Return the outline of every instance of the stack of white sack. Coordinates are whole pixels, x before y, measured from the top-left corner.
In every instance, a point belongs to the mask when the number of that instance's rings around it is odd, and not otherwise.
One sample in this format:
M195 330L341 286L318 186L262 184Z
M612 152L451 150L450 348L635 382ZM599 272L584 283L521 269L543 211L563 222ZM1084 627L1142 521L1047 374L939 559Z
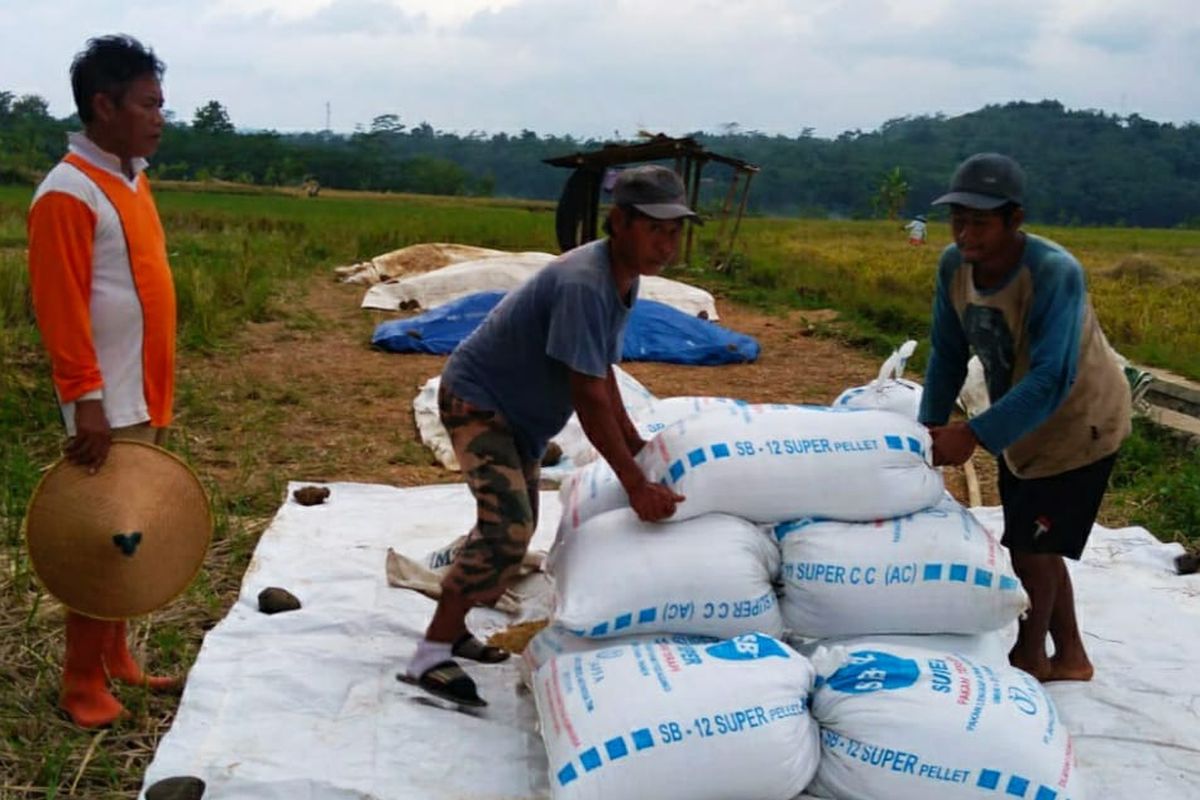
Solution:
M946 493L938 505L904 516L865 524L811 518L781 524L774 528L782 550L782 607L785 624L795 635L817 638L871 634L974 634L997 630L1013 623L1028 607L1028 599L1012 567L1008 551L971 513Z
M820 753L817 727L809 713L813 676L812 664L785 644L763 634L748 634L710 644L681 636L639 637L612 643L603 649L552 655L533 673L533 692L548 753L551 794L555 800L655 797L664 800L789 800L804 790L816 772Z
M902 378L905 367L916 348L916 340L908 340L884 362L876 379L864 386L847 389L833 401L832 407L851 408L874 408L894 411L912 419L917 419L923 390L921 384Z
M879 485L883 476L918 472L909 489L924 495L898 501L907 510L928 504L927 494L942 491L939 478L923 459L930 445L923 431L895 414L780 406L753 406L723 398L677 398L657 403L638 422L649 439L641 464L649 479L666 481L688 497L671 523L640 522L622 492L585 513L568 512L546 566L555 586L554 624L535 637L524 653L550 758L550 781L554 798L655 796L662 798L765 798L789 800L803 790L815 772L819 746L808 710L812 671L805 658L778 639L784 627L773 582L779 575L780 550L754 506L773 491L753 485L764 480L789 502L777 502L767 515L792 516L797 508L821 508L829 484L800 488L816 480L821 467L805 463L818 455L876 472L861 485ZM600 460L580 472L611 470ZM805 506L790 501L797 493L811 498ZM681 479L689 471L703 478L699 483ZM701 467L711 459L708 478ZM851 416L864 424L846 425Z
M683 520L714 512L736 515L758 523L774 523L812 516L862 522L899 516L936 504L944 491L941 476L929 463L931 440L924 426L893 412L789 405L745 405L733 403L718 406L670 424L649 441L636 460L649 481L661 482L687 498L678 505L673 520ZM597 461L571 475L562 486L563 515L558 536L563 537L600 513L630 505L626 494L607 462Z
M1072 740L1047 693L1033 677L1009 666L989 666L966 655L863 641L854 645L819 649L812 657L818 674L811 712L821 727L822 757L809 795L840 800L883 798L890 800L967 799L1012 797L1030 800L1084 800L1085 790L1076 763Z

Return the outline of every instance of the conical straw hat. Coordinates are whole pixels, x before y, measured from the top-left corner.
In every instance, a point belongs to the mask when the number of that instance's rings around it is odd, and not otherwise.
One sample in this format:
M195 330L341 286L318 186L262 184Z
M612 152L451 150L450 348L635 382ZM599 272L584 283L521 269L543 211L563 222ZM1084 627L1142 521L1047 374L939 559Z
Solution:
M30 501L25 520L25 535L33 569L51 594L77 613L104 619L123 619L145 614L164 606L184 591L201 567L212 533L212 518L206 494L198 479L183 461L155 445L131 441L114 441L104 464L95 474L63 458L44 475Z

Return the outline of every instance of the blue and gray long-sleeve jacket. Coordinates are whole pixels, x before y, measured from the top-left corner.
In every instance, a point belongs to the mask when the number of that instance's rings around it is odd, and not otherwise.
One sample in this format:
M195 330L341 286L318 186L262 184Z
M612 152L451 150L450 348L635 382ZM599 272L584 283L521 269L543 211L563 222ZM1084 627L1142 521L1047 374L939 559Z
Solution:
M979 440L991 453L1003 454L1015 475L1032 478L1057 474L1087 465L1116 451L1129 432L1131 411L1128 383L1101 330L1087 294L1084 272L1078 261L1062 246L1029 233L1020 262L999 286L982 291L975 286L972 263L964 262L956 245L947 246L939 262L931 340L932 346L919 418L930 425L946 423L966 375L968 358L975 353L983 364L991 407L968 422Z

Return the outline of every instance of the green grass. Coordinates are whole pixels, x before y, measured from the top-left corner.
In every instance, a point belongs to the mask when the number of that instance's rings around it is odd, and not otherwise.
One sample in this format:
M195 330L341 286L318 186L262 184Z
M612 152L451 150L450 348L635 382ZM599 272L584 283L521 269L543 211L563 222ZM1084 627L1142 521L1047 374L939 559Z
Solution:
M760 305L797 308L832 307L842 312L847 323L844 329L850 342L885 353L905 338L927 339L937 257L949 240L948 226L933 223L926 247L911 247L896 222L764 219L747 219L742 227L740 254L731 275L700 274L699 280L738 299ZM1200 231L1111 228L1066 228L1029 226L1030 231L1057 241L1072 251L1085 267L1095 310L1112 345L1133 361L1168 369L1200 381L1200 327L1194 323L1195 304L1200 295ZM912 364L919 369L926 355L920 347ZM705 239L700 246L701 256L713 252Z
M1108 503L1118 517L1146 528L1165 541L1200 542L1200 453L1195 444L1138 417L1135 421L1133 433L1123 446L1114 469Z

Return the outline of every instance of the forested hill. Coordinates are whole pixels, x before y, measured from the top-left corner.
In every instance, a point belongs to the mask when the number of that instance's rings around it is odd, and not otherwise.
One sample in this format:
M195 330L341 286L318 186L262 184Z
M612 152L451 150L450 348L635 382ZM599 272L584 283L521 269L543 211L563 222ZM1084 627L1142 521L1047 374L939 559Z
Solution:
M766 135L729 125L720 133L691 133L713 150L761 165L750 196L751 211L774 214L856 217L879 215L899 193L899 210L908 215L922 211L943 188L955 164L968 154L989 149L1009 153L1024 164L1029 174L1029 217L1042 222L1165 227L1200 225L1200 124L1178 126L1094 111L1069 111L1056 101L991 106L958 117L908 117L889 121L873 132L848 131L833 139L815 137L808 129L794 136ZM557 199L568 172L541 163L543 158L601 146L602 142L523 131L519 134L445 133L425 123L409 127L396 115L380 115L354 134L238 132L223 107L214 100L196 111L190 123L173 121L154 160L153 176L176 179L222 179L266 185L296 185L312 177L323 186L339 188ZM0 181L33 181L60 157L66 132L78 127L77 118L54 119L41 98L0 91ZM713 164L705 173L706 204L715 204L723 196L727 172Z

